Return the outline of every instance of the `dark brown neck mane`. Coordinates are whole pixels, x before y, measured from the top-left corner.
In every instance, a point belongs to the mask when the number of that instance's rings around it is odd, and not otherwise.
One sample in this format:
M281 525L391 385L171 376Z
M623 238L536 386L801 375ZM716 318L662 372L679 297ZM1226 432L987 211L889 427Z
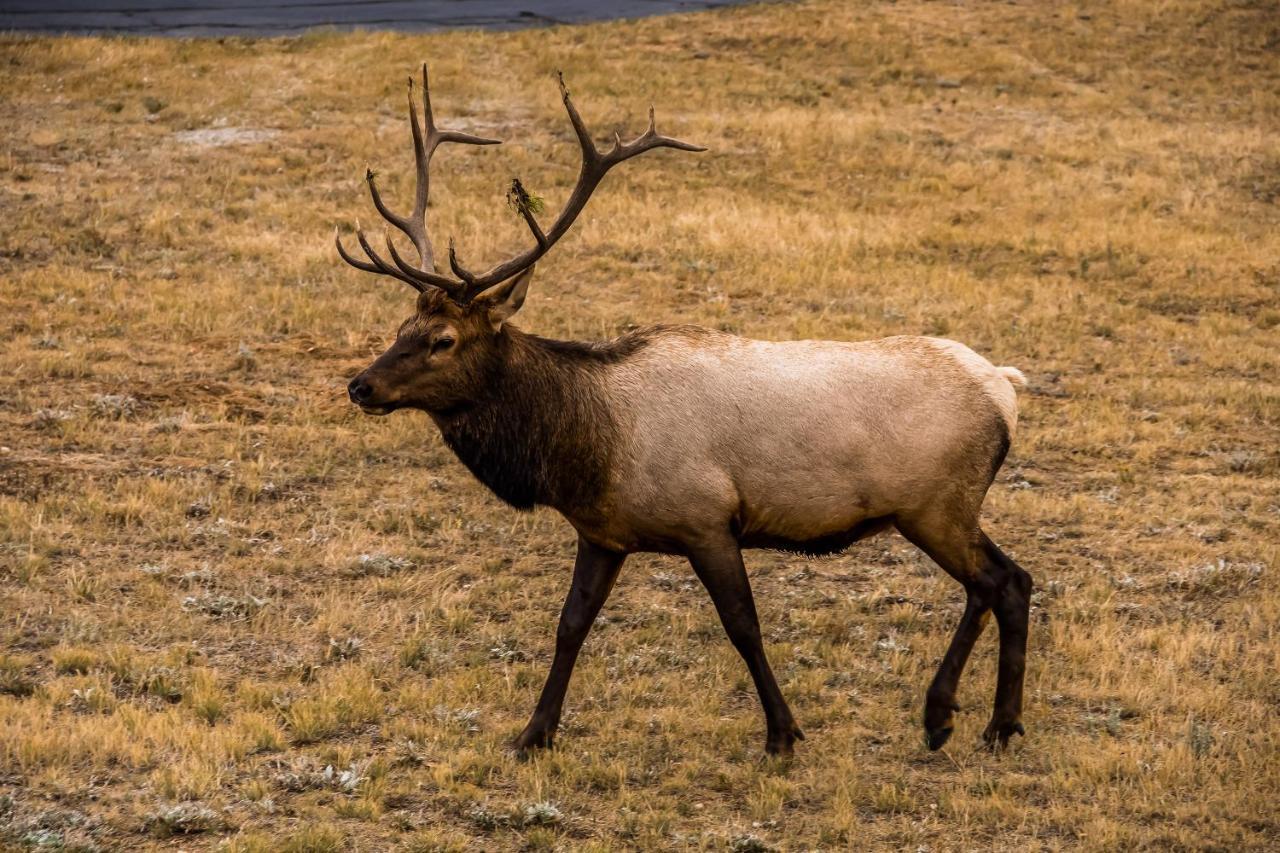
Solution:
M612 454L618 442L618 429L599 385L604 366L631 353L644 342L626 337L614 342L593 344L547 340L507 326L499 337L500 354L483 384L484 394L465 407L446 413L432 413L445 441L470 471L502 500L521 510L544 504L563 511L591 508L598 503L607 485Z

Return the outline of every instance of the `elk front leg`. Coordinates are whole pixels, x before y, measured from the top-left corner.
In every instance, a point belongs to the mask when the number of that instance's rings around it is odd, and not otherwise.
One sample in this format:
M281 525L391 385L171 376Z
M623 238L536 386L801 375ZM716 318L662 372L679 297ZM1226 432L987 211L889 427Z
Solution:
M612 589L626 555L602 549L580 537L572 582L562 610L557 630L554 659L547 679L530 721L513 743L513 747L521 752L536 748L550 747L559 724L564 699L576 660L585 638Z
M740 550L736 542L728 542L716 546L700 548L690 553L690 560L696 574L709 593L726 633L746 663L757 689L764 711L767 728L766 751L771 754L790 755L795 741L804 739L779 688L766 658L758 618Z

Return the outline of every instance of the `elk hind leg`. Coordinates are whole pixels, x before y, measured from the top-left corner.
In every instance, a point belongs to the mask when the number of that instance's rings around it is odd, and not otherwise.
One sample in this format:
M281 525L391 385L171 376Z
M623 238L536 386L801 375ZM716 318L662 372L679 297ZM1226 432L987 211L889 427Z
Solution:
M1000 648L996 691L992 718L983 735L984 742L996 749L1004 748L1013 733L1025 735L1025 729L1021 721L1030 600L1033 587L1032 577L984 535L982 539L983 549L989 566L999 569L999 583L992 607L1000 631Z
M960 709L955 699L959 681L974 646L981 635L999 597L1002 570L989 556L983 544L988 541L971 516L943 509L909 516L900 516L897 520L898 530L966 589L966 605L951 642L927 691L923 720L928 748L935 750L941 748L954 731L954 713Z

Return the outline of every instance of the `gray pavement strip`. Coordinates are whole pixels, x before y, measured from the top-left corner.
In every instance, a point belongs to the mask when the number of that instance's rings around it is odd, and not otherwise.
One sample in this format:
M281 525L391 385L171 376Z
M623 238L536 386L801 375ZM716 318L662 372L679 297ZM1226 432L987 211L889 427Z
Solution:
M27 0L0 0L0 31L82 34L95 33L192 36L209 35L287 35L318 27L382 29L424 31L459 28L511 29L702 10L743 3L750 0L495 0L265 0L257 3L243 0Z

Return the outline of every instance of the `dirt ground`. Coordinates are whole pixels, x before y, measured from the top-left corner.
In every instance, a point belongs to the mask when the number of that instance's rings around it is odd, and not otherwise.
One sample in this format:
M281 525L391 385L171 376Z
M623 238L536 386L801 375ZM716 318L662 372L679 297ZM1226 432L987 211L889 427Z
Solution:
M815 2L506 34L325 34L281 40L136 40L0 37L0 841L5 849L304 851L556 849L1275 850L1280 789L1280 388L1280 6L1273 2L1006 4ZM544 262L518 326L552 337L604 338L649 322L694 322L762 338L860 339L907 332L949 336L1029 375L1013 450L988 499L985 529L1036 578L1025 718L1029 734L998 756L976 748L994 687L995 630L982 639L961 687L957 734L942 753L925 749L920 721L923 693L963 606L962 589L900 538L886 535L824 560L760 551L747 557L775 671L808 737L791 763L762 759L763 723L749 678L687 565L672 558L633 557L582 655L557 750L523 763L508 753L544 678L572 559L573 532L552 512L518 513L498 503L453 459L424 415L363 418L345 399L345 382L385 346L412 305L408 288L346 268L332 251L332 229L376 219L360 180L368 162L397 206L411 188L403 78L428 59L441 122L508 140L495 148L440 151L431 222L481 268L528 239L502 199L513 174L557 209L573 182L577 152L555 91L559 67L593 128L640 131L650 101L665 132L708 145L708 154L653 153L610 176L575 230Z

